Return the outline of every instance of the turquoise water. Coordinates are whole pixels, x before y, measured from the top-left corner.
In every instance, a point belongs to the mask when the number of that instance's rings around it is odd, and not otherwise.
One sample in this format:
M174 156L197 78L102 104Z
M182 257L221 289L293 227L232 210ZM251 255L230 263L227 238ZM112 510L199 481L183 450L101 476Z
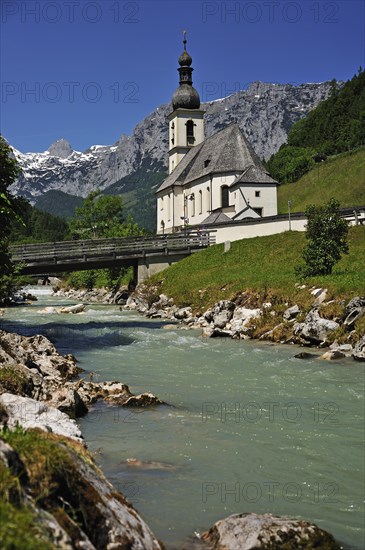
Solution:
M94 380L117 380L128 384L133 392L151 391L171 405L144 410L127 410L100 403L79 423L89 447L109 479L129 498L157 535L171 548L178 548L188 536L206 529L215 521L235 512L249 512L285 514L310 520L331 532L349 548L364 549L364 364L348 360L332 363L314 359L305 361L293 358L298 348L218 339L202 339L198 331L162 328L165 323L147 320L131 312L120 312L117 307L89 305L84 315L43 315L38 312L42 307L64 303L60 300L44 294L37 303L8 310L2 322L3 327L28 334L39 331L52 339L60 351L75 353L88 378L91 372ZM134 467L126 462L129 457L142 461L141 467Z

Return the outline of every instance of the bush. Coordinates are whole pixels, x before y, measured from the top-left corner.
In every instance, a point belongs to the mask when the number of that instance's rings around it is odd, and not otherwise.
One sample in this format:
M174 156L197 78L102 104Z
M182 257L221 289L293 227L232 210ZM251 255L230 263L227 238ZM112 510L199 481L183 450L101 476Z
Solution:
M328 275L332 273L333 266L341 259L342 252L347 254L349 250L347 240L349 227L347 221L341 218L339 211L339 202L332 198L325 206L317 206L311 205L307 207L305 213L308 219L306 234L308 243L304 249L302 256L305 263L296 267L296 274L301 277L310 277L318 275Z

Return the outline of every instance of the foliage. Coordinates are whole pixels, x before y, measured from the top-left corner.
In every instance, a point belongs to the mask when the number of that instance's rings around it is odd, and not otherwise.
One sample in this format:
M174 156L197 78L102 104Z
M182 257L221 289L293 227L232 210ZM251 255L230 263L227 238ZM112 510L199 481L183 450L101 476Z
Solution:
M144 234L144 230L139 227L133 220L129 214L125 219L123 201L121 196L103 195L98 191L93 191L84 200L82 207L76 209L76 217L69 221L70 231L74 238L78 237L85 238L102 238L137 236ZM84 271L72 273L67 280L67 285L74 288L84 288L88 289L105 287L110 288L116 288L122 284L128 284L133 277L130 269L120 268L107 269Z
M282 182L291 182L295 181L313 166L313 163L323 160L328 156L344 152L365 144L365 71L360 68L358 73L340 89L335 80L332 82L332 91L330 97L321 103L304 118L293 125L289 132L287 142L280 149L267 163L267 167L272 176Z
M296 269L297 276L308 277L319 275L328 275L332 273L333 266L340 260L343 253L347 254L349 250L347 240L349 227L347 221L341 218L339 211L339 202L332 198L326 205L322 206L309 205L306 209L305 213L308 219L306 232L307 244L303 251L304 265L299 265Z
M75 216L75 210L82 205L83 201L81 197L69 194L59 190L53 189L36 198L35 206L37 209L55 216L61 217L66 219Z
M0 438L9 444L19 456L16 474L0 466L0 512L4 521L0 521L1 548L12 550L18 548L33 550L41 550L56 547L48 541L50 533L46 532L44 517L38 513L40 509L54 516L70 537L74 544L79 537L78 526L90 536L97 538L92 520L95 516L93 513L98 505L98 492L80 474L79 458L97 471L93 458L82 444L65 437L35 429L26 430L18 426L11 430L5 426L0 432ZM33 503L38 506L35 510Z
M27 379L27 377L21 374L20 370L10 365L6 365L0 367L0 390L18 395L22 395L25 396L29 394L31 388Z
M14 198L9 191L9 187L16 179L20 171L17 163L12 154L12 150L3 137L0 134L0 303L9 297L9 292L13 286L12 276L14 269L8 251L8 244L12 223L16 220L20 220L20 211Z
M131 214L136 222L147 231L156 232L156 202L155 191L166 177L165 167L160 163L151 162L146 158L142 160L140 167L137 171L122 178L103 191L104 194L111 195L122 195L126 213Z
M90 290L94 288L104 288L115 289L124 284L128 285L133 279L133 267L128 268L115 268L94 270L82 271L77 271L70 274L66 282L66 286L76 289L85 289Z
M354 151L340 154L330 158L314 167L294 184L287 184L279 186L278 191L278 210L280 214L287 213L288 209L288 201L291 200L291 211L303 212L308 204L314 204L319 205L328 202L333 195L340 201L342 207L350 207L356 205L365 205L365 187L364 183L365 165L365 149L364 147Z
M69 221L70 232L76 237L87 239L91 239L105 237L116 237L136 235L140 235L144 232L134 223L131 217L125 219L124 214L123 202L121 196L110 196L104 195L98 190L90 193L84 200L82 206L76 209L76 216Z
M11 242L16 243L49 242L66 240L68 236L68 224L64 219L39 210L31 205L23 198L16 199L18 207L22 212L22 216L23 222L15 221L12 223Z
M260 294L260 300L273 302L274 295L276 301L303 304L312 298L307 288L302 290L294 286L299 281L295 274L295 267L301 261L301 250L305 244L305 233L290 231L281 234L253 238L232 242L231 250L225 253L223 244L216 245L186 258L151 278L149 283L158 285L158 294L162 292L174 299L177 305L191 305L198 311L203 311L219 300L230 299L245 290ZM331 275L319 276L308 279L307 286L325 286L334 297L341 296L348 300L356 293L362 294L365 287L365 270L359 269L359 258L363 258L365 251L365 226L357 226L349 230L349 254L345 255L335 267Z
M301 147L297 146L293 147L283 144L277 153L271 157L267 164L270 173L281 183L287 183L294 182L307 172L315 163L313 159L314 151L310 148Z

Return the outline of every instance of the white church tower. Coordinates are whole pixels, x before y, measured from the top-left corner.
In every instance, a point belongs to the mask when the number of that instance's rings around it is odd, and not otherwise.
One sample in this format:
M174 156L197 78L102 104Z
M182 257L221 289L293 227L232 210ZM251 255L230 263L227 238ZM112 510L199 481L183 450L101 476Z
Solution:
M180 67L178 70L180 75L179 86L173 95L172 102L173 110L168 117L169 121L169 173L171 173L189 150L193 147L204 141L204 111L200 109L200 98L198 93L192 85L192 59L186 50L186 31L184 31L184 50L178 60Z

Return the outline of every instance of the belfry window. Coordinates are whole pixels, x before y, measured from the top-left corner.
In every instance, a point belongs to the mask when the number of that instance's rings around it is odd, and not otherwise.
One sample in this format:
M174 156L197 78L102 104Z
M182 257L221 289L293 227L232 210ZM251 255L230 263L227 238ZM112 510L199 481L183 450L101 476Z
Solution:
M194 123L192 120L188 120L186 123L186 131L187 145L194 145L195 140L194 133Z
M221 204L222 208L228 207L229 205L229 190L228 186L222 186L221 189Z

